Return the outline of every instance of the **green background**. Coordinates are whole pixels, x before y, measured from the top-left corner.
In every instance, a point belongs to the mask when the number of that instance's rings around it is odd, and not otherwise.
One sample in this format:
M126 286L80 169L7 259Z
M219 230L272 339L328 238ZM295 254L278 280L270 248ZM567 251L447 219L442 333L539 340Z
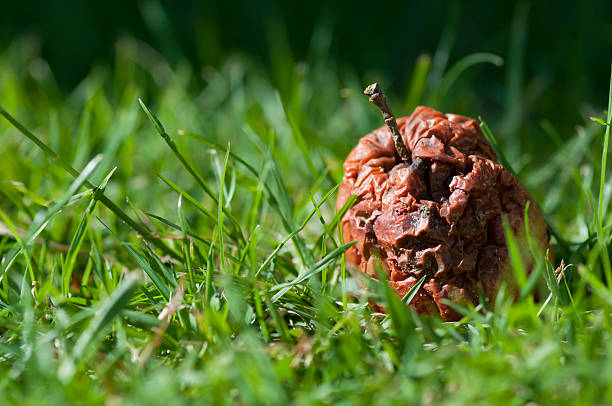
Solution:
M330 41L328 58L354 68L362 76L378 78L385 86L398 92L407 87L415 59L422 54L433 54L446 31L452 45L448 57L451 64L463 56L475 52L491 52L503 57L507 64L502 70L489 67L477 68L461 79L459 86L468 87L471 91L460 88L444 102L447 107L464 114L485 114L491 119L499 119L507 108L508 85L523 84L526 119L554 118L557 127L567 133L579 122L582 110L604 105L606 96L599 90L606 86L608 65L612 48L612 4L605 0L567 1L468 1L464 2L430 1L359 1L343 2L311 1L305 2L265 1L103 1L54 0L28 1L3 0L0 16L0 49L9 46L16 37L31 36L36 38L42 56L49 64L61 88L67 90L77 85L96 64L113 66L116 40L127 35L150 44L174 66L182 60L188 60L197 69L208 65L219 66L233 53L245 53L255 58L266 69L272 72L275 59L283 52L289 53L294 62L305 60L313 45L313 32L320 28L326 33L314 40Z

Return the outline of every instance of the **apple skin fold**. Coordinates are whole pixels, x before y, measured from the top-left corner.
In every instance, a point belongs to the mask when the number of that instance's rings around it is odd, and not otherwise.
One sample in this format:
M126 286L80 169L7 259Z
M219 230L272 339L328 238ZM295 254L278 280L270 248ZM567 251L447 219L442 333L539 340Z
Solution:
M397 125L411 159L407 161L399 158L390 129L384 126L362 137L343 164L344 175L336 206L341 208L351 195L357 195L357 201L341 220L344 242L359 241L347 253L347 260L363 272L375 277L375 262L379 261L395 291L401 298L425 275L425 282L409 305L418 312L432 315L439 314L446 321L458 320L461 316L444 299L459 304L471 303L477 306L480 288L491 305L504 282L511 295L517 295L518 291L509 259L504 226L504 217L514 234L527 272L533 270L534 262L528 247L525 230L525 208L529 201L528 218L532 242L541 250L549 249L549 234L540 208L518 179L498 163L497 157L474 119L452 114L445 114L421 105L408 117L398 118Z

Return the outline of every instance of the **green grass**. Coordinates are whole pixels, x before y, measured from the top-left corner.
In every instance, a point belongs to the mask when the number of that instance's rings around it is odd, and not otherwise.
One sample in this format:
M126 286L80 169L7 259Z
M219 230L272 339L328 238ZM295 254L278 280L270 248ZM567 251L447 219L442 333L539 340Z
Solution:
M350 70L318 56L294 67L279 51L276 73L268 77L256 63L238 55L230 56L221 68L205 70L206 87L194 86L197 73L184 64L172 69L140 45L125 39L112 70L97 68L67 96L57 90L52 76L28 72L27 44L16 42L0 57L0 114L0 174L0 398L4 404L288 404L569 404L612 404L612 280L610 276L610 181L605 177L608 140L612 107L595 122L587 117L574 134L557 135L552 118L530 135L541 141L516 144L501 131L494 148L511 152L504 159L533 193L556 230L553 242L556 263L571 264L558 280L550 263L535 250L537 269L529 277L522 269L518 244L510 249L523 294L515 304L503 293L498 296L494 313L485 305L457 309L466 316L456 324L417 315L384 284L374 285L346 264L338 222L346 208L335 210L336 189L342 175L342 161L361 135L382 124L377 112L360 93L365 84ZM426 100L441 106L464 69L498 69L491 66L471 66L479 62L502 63L498 56L476 53L447 68L442 54L417 59L409 89L393 89L391 100L398 115ZM508 117L487 123L492 132L517 118L517 107L506 106ZM368 296L387 304L388 316L373 314L367 303ZM520 73L508 74L508 86L520 86ZM538 148L545 148L551 158L537 162ZM520 104L521 92L515 89L507 100ZM446 52L452 41L446 40L438 52Z

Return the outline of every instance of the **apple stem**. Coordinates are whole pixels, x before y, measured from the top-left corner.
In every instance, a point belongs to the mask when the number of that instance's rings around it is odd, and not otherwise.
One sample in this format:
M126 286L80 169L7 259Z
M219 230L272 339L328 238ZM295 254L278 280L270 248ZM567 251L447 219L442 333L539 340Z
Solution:
M395 144L396 151L402 160L411 163L411 157L404 143L394 115L388 100L378 83L370 84L364 91L364 94L368 95L370 101L376 105L383 114L383 118L387 126L390 130Z

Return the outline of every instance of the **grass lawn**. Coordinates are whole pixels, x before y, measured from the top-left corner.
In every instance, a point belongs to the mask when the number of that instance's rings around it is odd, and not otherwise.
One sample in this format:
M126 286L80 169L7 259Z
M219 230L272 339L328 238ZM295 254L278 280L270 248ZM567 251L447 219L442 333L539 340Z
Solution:
M295 64L279 56L270 75L255 61L240 55L230 56L220 68L196 72L186 63L171 69L152 49L127 39L118 44L114 67L98 67L68 95L59 90L45 62L28 53L28 43L16 42L0 56L0 366L0 398L3 404L292 404L563 405L612 404L612 273L609 254L612 220L609 206L612 184L604 177L612 107L598 106L572 134L558 134L553 118L527 133L534 137L510 138L503 129L518 128L520 108L510 109L505 121L484 119L499 141L498 146L555 227L552 240L556 264L549 266L541 253L535 253L538 266L528 279L515 264L522 296L515 304L507 295L499 294L494 313L484 305L460 309L465 316L459 323L417 315L381 283L364 292L360 284L370 282L347 265L337 223L343 212L335 209L336 190L342 176L342 161L361 136L382 124L380 114L361 93L365 83L352 70L324 58L325 50L315 48L307 62ZM459 99L468 91L458 81L464 70L499 69L500 57L475 53L444 69L440 80L431 80L429 59L416 60L409 89L387 89L396 115L408 115L418 102L447 110L447 95ZM394 309L387 317L374 313L366 303L369 296ZM555 279L553 270L563 259L567 265L563 278ZM479 116L467 103L459 113Z

